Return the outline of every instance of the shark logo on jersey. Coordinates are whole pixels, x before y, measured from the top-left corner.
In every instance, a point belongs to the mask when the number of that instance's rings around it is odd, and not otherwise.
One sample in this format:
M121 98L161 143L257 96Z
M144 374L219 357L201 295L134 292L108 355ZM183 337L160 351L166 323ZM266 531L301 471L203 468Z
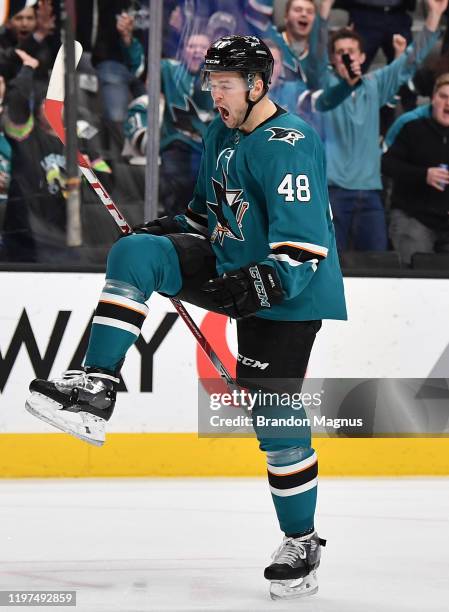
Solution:
M174 104L169 105L175 127L182 133L191 138L196 142L201 142L204 133L208 123L215 117L215 113L212 111L205 111L200 109L189 96L184 96L185 108Z
M223 149L219 154L217 158L216 170L218 170L219 164L222 157L226 160L226 172L229 172L229 163L235 151L235 150L228 147L228 148Z
M207 201L207 208L216 216L217 222L210 239L213 244L217 239L221 246L225 237L241 241L245 239L242 232L242 222L244 215L249 207L249 203L242 200L243 191L240 189L227 189L227 178L223 169L222 171L222 184L212 177L212 185L214 190L216 203Z
M270 136L269 141L276 140L283 141L288 143L293 146L294 146L297 141L305 138L304 134L298 130L294 128L271 127L265 130L267 132L272 132L272 136Z

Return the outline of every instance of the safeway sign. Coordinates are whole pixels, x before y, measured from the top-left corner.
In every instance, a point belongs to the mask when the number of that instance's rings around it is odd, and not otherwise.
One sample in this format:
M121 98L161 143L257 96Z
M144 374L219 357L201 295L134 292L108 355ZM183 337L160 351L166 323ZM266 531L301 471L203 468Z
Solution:
M307 374L319 378L407 377L446 376L449 369L449 330L447 326L449 307L449 281L438 279L351 279L345 281L349 315L349 322L326 321L318 335ZM104 281L101 274L37 273L0 273L0 284L4 288L0 316L0 432L29 432L52 431L48 427L28 414L23 408L29 381L36 376L46 378L80 367L87 347L90 321ZM137 342L129 351L122 373L123 380L115 413L108 429L112 432L195 432L197 428L197 379L214 377L214 370L198 348L194 339L167 299L154 295L149 302L150 312ZM228 368L232 370L238 354L234 325L225 318L188 305L190 312Z

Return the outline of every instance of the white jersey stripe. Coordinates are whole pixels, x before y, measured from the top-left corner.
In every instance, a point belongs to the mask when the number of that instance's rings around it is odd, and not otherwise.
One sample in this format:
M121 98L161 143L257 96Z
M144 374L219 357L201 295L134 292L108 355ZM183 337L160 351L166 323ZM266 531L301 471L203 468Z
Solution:
M289 246L306 250L326 257L328 253L328 249L323 246L305 242L297 242L285 240L286 241L271 243L269 245L271 249L275 249L281 246Z
M93 324L97 324L110 326L124 330L131 333L137 337L140 335L140 329L136 326L126 322L115 319L109 317L95 316L93 319Z
M143 304L122 296L106 292L102 292L99 302L103 302L112 303L121 306L134 310L140 313L146 317L149 310L145 303Z
M269 257L268 258L274 259L279 261L283 261L289 263L292 267L296 267L302 265L303 262L296 261L285 254L271 254L267 256Z
M285 475L301 471L309 467L314 464L317 460L317 456L315 451L311 456L299 462L285 466L274 466L270 464L267 464L268 471L275 475Z
M309 482L299 486L287 489L278 489L270 485L270 489L273 494L280 497L287 497L303 493L312 489L317 486L318 481L317 477Z
M315 91L311 95L312 112L317 112L316 109L316 105L319 98L323 93L324 90L323 89Z
M311 266L315 271L317 267L316 265L318 261L317 259L313 259L309 260L306 262L300 262L293 259L289 256L286 254L271 254L267 257L273 259L280 261L284 261L288 263L293 267L300 266L298 265L303 265L303 263L309 263L316 264Z
M256 10L266 15L271 16L273 12L273 8L260 3L255 0L249 0L249 5Z

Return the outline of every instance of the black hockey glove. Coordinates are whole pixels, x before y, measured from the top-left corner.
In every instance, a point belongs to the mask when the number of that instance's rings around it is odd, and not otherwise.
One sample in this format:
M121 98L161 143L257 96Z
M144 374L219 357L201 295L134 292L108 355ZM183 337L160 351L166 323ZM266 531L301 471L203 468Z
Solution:
M143 224L137 225L132 228L133 233L144 234L149 234L161 236L168 234L180 233L183 231L181 225L173 218L166 216L159 218Z
M209 281L201 288L205 292L210 294L218 309L228 316L238 319L252 315L261 309L266 309L282 302L283 298L283 293L280 280L275 269L269 265L259 264L252 264L245 267L229 272L222 276Z

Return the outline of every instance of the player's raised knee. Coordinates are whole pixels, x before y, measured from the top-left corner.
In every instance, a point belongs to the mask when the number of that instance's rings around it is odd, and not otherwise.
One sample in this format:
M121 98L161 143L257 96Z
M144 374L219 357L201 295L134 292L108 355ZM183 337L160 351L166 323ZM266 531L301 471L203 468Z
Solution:
M108 256L108 264L120 260L132 261L133 262L140 261L144 258L148 258L149 254L151 254L152 259L156 253L160 251L160 246L157 245L161 237L147 234L130 234L122 238L113 245Z

